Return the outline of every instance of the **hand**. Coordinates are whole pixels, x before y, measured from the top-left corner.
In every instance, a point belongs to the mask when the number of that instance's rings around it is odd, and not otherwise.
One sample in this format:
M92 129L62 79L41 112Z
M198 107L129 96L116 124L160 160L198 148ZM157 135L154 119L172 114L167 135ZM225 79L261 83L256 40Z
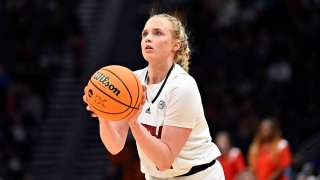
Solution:
M128 123L131 124L129 123L133 124L138 122L137 120L139 116L140 115L144 105L146 101L146 88L143 84L143 90L142 99L138 110L135 111L137 111L134 115L129 118L128 119Z
M90 106L89 108L88 103L86 98L86 94L85 94L83 96L83 101L87 104L86 109L86 110L90 112L90 116L95 118L98 117L97 115L92 112ZM85 89L87 88L87 87L86 85ZM84 94L85 92L85 91L84 89Z
M138 110L133 116L128 119L128 121L137 121L137 119L141 112L144 104L145 104L146 100L146 88L147 87L143 86L143 90L142 99ZM86 94L84 94L83 97L83 101L87 104L86 109L87 110L90 112L90 116L95 118L99 118L100 119L96 114L92 112L90 106L88 106L88 103L86 99ZM87 88L86 86L85 89Z
M94 118L99 117L97 115L92 112L90 107L87 105L86 108L86 110L90 112L90 116L92 117L96 117ZM83 101L87 104L88 104L86 100L86 95L83 95Z

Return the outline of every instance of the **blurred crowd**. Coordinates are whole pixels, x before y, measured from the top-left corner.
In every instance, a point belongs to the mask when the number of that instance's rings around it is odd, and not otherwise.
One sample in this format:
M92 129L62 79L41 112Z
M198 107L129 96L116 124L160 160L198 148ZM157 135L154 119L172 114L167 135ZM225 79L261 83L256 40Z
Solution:
M267 0L245 1L227 0L229 1L204 1L198 6L194 5L196 14L190 15L188 23L195 38L195 50L191 72L196 78L203 96L203 101L206 107L208 121L214 121L215 130L223 129L235 132L242 144L248 146L246 139L251 137L261 117L273 116L278 118L285 135L295 148L304 139L316 132L319 127L319 86L319 71L317 66L319 57L318 48L320 44L319 37L319 10L320 6L317 1L297 0ZM247 148L241 147L246 153Z
M38 0L39 1L26 0L10 1L0 1L0 109L0 179L23 179L27 177L25 173L31 156L31 149L35 142L39 131L39 127L43 122L47 107L48 93L51 88L51 79L60 72L65 53L69 51L74 52L81 44L81 32L77 24L76 17L71 10L76 3L72 1L66 2L55 0L46 1ZM73 53L75 57L78 53Z
M255 133L259 128L260 121L268 117L273 117L279 121L283 137L287 139L293 153L297 152L304 141L317 133L320 126L319 102L319 71L318 67L320 40L319 1L305 0L263 0L241 1L237 0L217 1L204 1L195 3L193 12L199 13L187 16L189 26L197 28L192 30L196 41L194 62L191 70L198 83L201 92L207 118L214 138L217 132L223 130L228 131L232 136L233 144L241 150L245 156L246 164L250 166L250 148L255 141ZM312 173L318 175L319 171L320 158L318 152L318 156L307 160L314 168ZM293 156L291 166L295 172L300 171L303 162L296 162ZM314 150L319 152L319 148Z
M215 137L217 132L223 130L231 134L234 145L242 151L246 160L246 165L250 165L250 149L255 141L255 133L259 128L260 122L264 119L271 117L278 120L284 138L289 144L294 155L301 148L300 146L305 140L314 136L320 127L319 94L320 90L317 85L320 81L319 67L320 27L320 1L308 0L252 0L248 1L232 0L218 1L220 0L208 1L204 0L200 2L196 1L192 2L191 13L186 15L195 42L193 63L191 67L191 71L198 83L205 109L206 117L211 127L212 137ZM320 165L319 148L317 148L318 156L298 162L292 156L291 167L295 173L299 172L304 163L311 165L313 169L309 175L319 175Z
M214 141L218 144L223 154L220 161L228 161L227 154L238 159L227 171L239 179L256 178L257 166L262 161L282 161L280 168L282 178L293 177L304 179L319 176L320 156L297 162L294 158L302 143L316 134L320 128L319 84L320 10L320 0L188 0L184 1L174 0L169 1L151 0L149 2L163 7L165 11L176 12L185 22L190 33L193 52L190 74L196 79L201 93L206 115ZM47 106L48 93L51 88L50 80L61 71L66 52L72 52L75 60L74 69L81 70L82 64L83 39L74 10L78 2L57 0L0 0L0 171L0 179L23 179L31 155L30 149L35 142L37 130L42 122ZM117 156L112 157L112 164L116 167L115 174L116 178L130 179L134 173L137 178L144 178L138 173L139 165L134 148L128 147L124 152ZM258 138L265 136L258 133L268 116L278 120L279 127L278 131L271 131L270 138ZM258 159L265 148L270 153L277 152L274 159Z

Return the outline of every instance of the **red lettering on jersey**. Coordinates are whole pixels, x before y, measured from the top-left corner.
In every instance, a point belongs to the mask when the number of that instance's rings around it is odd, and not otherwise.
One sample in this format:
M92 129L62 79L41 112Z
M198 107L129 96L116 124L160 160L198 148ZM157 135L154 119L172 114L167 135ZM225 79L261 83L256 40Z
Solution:
M158 137L156 134L156 127L145 124L141 124L150 132L151 135L159 139L161 138L162 130L163 126L160 126L159 128Z

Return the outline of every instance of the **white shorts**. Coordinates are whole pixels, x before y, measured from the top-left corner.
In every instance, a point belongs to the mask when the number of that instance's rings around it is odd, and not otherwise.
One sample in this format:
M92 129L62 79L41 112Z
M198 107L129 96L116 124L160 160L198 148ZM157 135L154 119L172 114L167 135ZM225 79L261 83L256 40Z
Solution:
M192 175L188 176L175 177L167 178L157 178L146 174L145 176L146 180L225 180L224 172L222 167L219 161L217 159L216 162L211 166L204 170Z

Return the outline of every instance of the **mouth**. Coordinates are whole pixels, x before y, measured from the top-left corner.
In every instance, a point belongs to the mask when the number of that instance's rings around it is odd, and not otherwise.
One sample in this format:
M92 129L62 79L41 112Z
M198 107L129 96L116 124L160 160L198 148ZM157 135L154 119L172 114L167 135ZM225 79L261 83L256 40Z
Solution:
M152 46L148 45L145 47L145 50L152 50L154 48Z

